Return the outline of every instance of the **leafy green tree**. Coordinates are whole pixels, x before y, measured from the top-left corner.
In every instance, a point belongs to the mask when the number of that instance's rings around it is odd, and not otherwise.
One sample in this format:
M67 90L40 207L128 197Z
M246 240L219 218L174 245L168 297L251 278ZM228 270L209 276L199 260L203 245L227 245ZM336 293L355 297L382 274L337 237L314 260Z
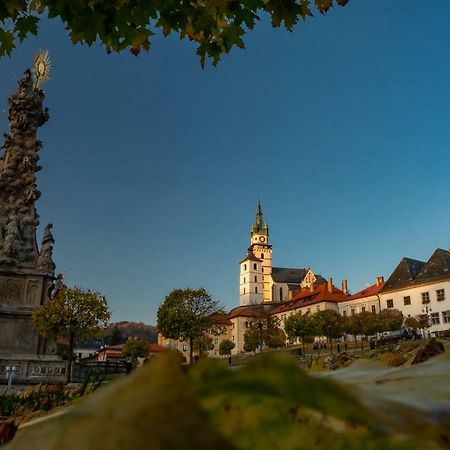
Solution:
M252 328L248 328L244 334L244 351L249 352L255 352L258 347L262 346L262 328L254 327L250 327Z
M123 352L123 356L130 358L133 364L136 366L137 358L145 358L149 355L150 351L150 343L142 339L136 338L129 338L124 345Z
M165 36L176 34L181 38L187 38L197 44L197 51L203 67L206 57L211 58L214 65L218 63L222 54L229 53L233 47L244 48L243 36L248 30L252 30L260 19L260 14L269 14L273 27L283 26L290 31L302 21L313 15L314 9L323 14L327 12L334 4L344 6L349 0L202 0L192 1L170 0L110 0L106 1L90 0L9 0L0 2L0 56L11 54L17 43L22 41L30 35L37 35L40 20L46 12L49 19L60 18L63 22L72 42L91 45L99 41L105 48L107 52L129 50L136 55L142 50L150 50L150 40L156 31L161 31Z
M213 340L210 336L204 335L195 338L193 342L193 346L194 350L198 352L199 356L201 357L207 354L207 352L213 349L214 347Z
M294 337L301 338L302 342L302 346L303 354L306 354L306 343L311 341L311 339L315 334L315 325L311 315L294 314L286 319L284 323L285 327L285 330L289 337Z
M314 322L317 335L326 336L330 344L330 350L333 354L333 339L340 337L342 334L341 316L335 311L331 310L321 310L316 313L311 317Z
M214 314L221 311L218 301L212 298L208 292L203 288L197 289L186 288L188 289L175 289L167 295L164 301L160 306L157 313L157 326L160 332L164 337L189 342L189 360L192 365L193 357L194 340L203 336L209 332L213 334L218 334L223 331L223 327L214 323Z
M395 331L400 329L404 322L404 318L402 312L398 310L389 308L391 309L385 309L381 311L379 315L380 321L380 331Z
M231 356L231 353L232 351L235 347L235 343L227 339L223 340L222 340L219 346L219 353L220 355Z
M70 382L73 354L74 343L79 340L85 339L100 334L101 330L106 326L110 318L110 313L108 309L106 298L100 293L82 289L77 287L71 288L64 286L53 299L47 301L33 312L33 320L41 335L49 339L54 340L61 337L67 339L69 344L68 365L67 381Z
M360 336L361 340L361 349L365 348L364 347L364 339L368 336L373 335L382 330L382 324L380 320L380 316L378 314L370 312L361 312L361 313L353 315L349 318L352 328L354 334Z

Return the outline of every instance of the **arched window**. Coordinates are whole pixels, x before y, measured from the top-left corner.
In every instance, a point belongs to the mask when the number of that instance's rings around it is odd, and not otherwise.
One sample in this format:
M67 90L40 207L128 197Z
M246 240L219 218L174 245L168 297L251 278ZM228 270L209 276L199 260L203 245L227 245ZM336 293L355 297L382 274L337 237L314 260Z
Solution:
M281 286L279 289L279 297L280 301L282 301L283 291Z
M265 254L261 253L261 259L264 259L264 255Z

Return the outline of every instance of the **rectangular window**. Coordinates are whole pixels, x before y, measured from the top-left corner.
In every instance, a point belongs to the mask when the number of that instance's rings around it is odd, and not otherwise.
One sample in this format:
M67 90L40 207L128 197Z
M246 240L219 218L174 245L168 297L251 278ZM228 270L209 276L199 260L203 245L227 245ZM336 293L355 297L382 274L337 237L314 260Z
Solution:
M351 310L351 314L352 316L355 315L355 310L353 307Z
M258 293L258 289L259 288L255 287L255 293Z
M362 313L366 312L366 307L362 307L361 310L361 312L364 312Z
M438 289L440 290L436 290L436 294L437 298L438 301L442 301L445 300L445 290L443 289Z
M388 308L393 308L394 306L394 304L393 299L389 299L386 301L387 307Z
M257 282L257 276L255 276L255 282Z
M450 323L450 310L446 310L448 311L443 311L442 313L443 323Z
M426 304L430 302L430 299L429 292L424 292L421 294L422 298L422 304Z
M174 344L174 347L177 351L178 349L178 344Z
M342 313L343 317L346 317L347 315L347 311L344 310Z
M183 344L182 349L183 351L187 351L187 345L185 344Z
M254 269L257 270L257 265L256 262L254 265Z
M411 297L409 296L405 296L403 297L404 305L411 305Z
M434 325L438 325L440 323L439 314L440 313L431 313L431 324Z
M372 313L376 313L376 306L374 305L372 305L371 308Z

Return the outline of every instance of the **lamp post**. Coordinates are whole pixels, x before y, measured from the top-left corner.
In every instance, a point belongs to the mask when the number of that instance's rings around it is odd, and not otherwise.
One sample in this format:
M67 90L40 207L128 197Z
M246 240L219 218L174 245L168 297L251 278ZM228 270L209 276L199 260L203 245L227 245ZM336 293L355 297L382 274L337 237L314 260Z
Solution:
M424 313L425 314L427 318L428 330L428 338L430 338L430 334L431 336L429 329L431 326L431 316L432 310L430 306L426 305L422 307L422 313Z

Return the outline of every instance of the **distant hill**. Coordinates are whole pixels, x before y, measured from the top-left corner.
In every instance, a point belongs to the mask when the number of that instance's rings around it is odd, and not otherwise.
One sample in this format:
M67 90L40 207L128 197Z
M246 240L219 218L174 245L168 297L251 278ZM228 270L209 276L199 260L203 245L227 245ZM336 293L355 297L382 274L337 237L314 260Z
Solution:
M124 341L130 336L137 337L147 340L152 343L157 343L157 330L156 326L151 325L140 322L136 322L120 321L122 322L113 323L109 325L106 330L107 332L106 338L111 338L115 327L117 328L122 336Z
M106 327L105 332L106 334L99 338L94 338L77 342L77 348L99 348L104 345L119 344L124 343L130 336L142 338L152 343L157 343L157 330L156 326L150 325L139 322L120 321L122 322L112 323Z

